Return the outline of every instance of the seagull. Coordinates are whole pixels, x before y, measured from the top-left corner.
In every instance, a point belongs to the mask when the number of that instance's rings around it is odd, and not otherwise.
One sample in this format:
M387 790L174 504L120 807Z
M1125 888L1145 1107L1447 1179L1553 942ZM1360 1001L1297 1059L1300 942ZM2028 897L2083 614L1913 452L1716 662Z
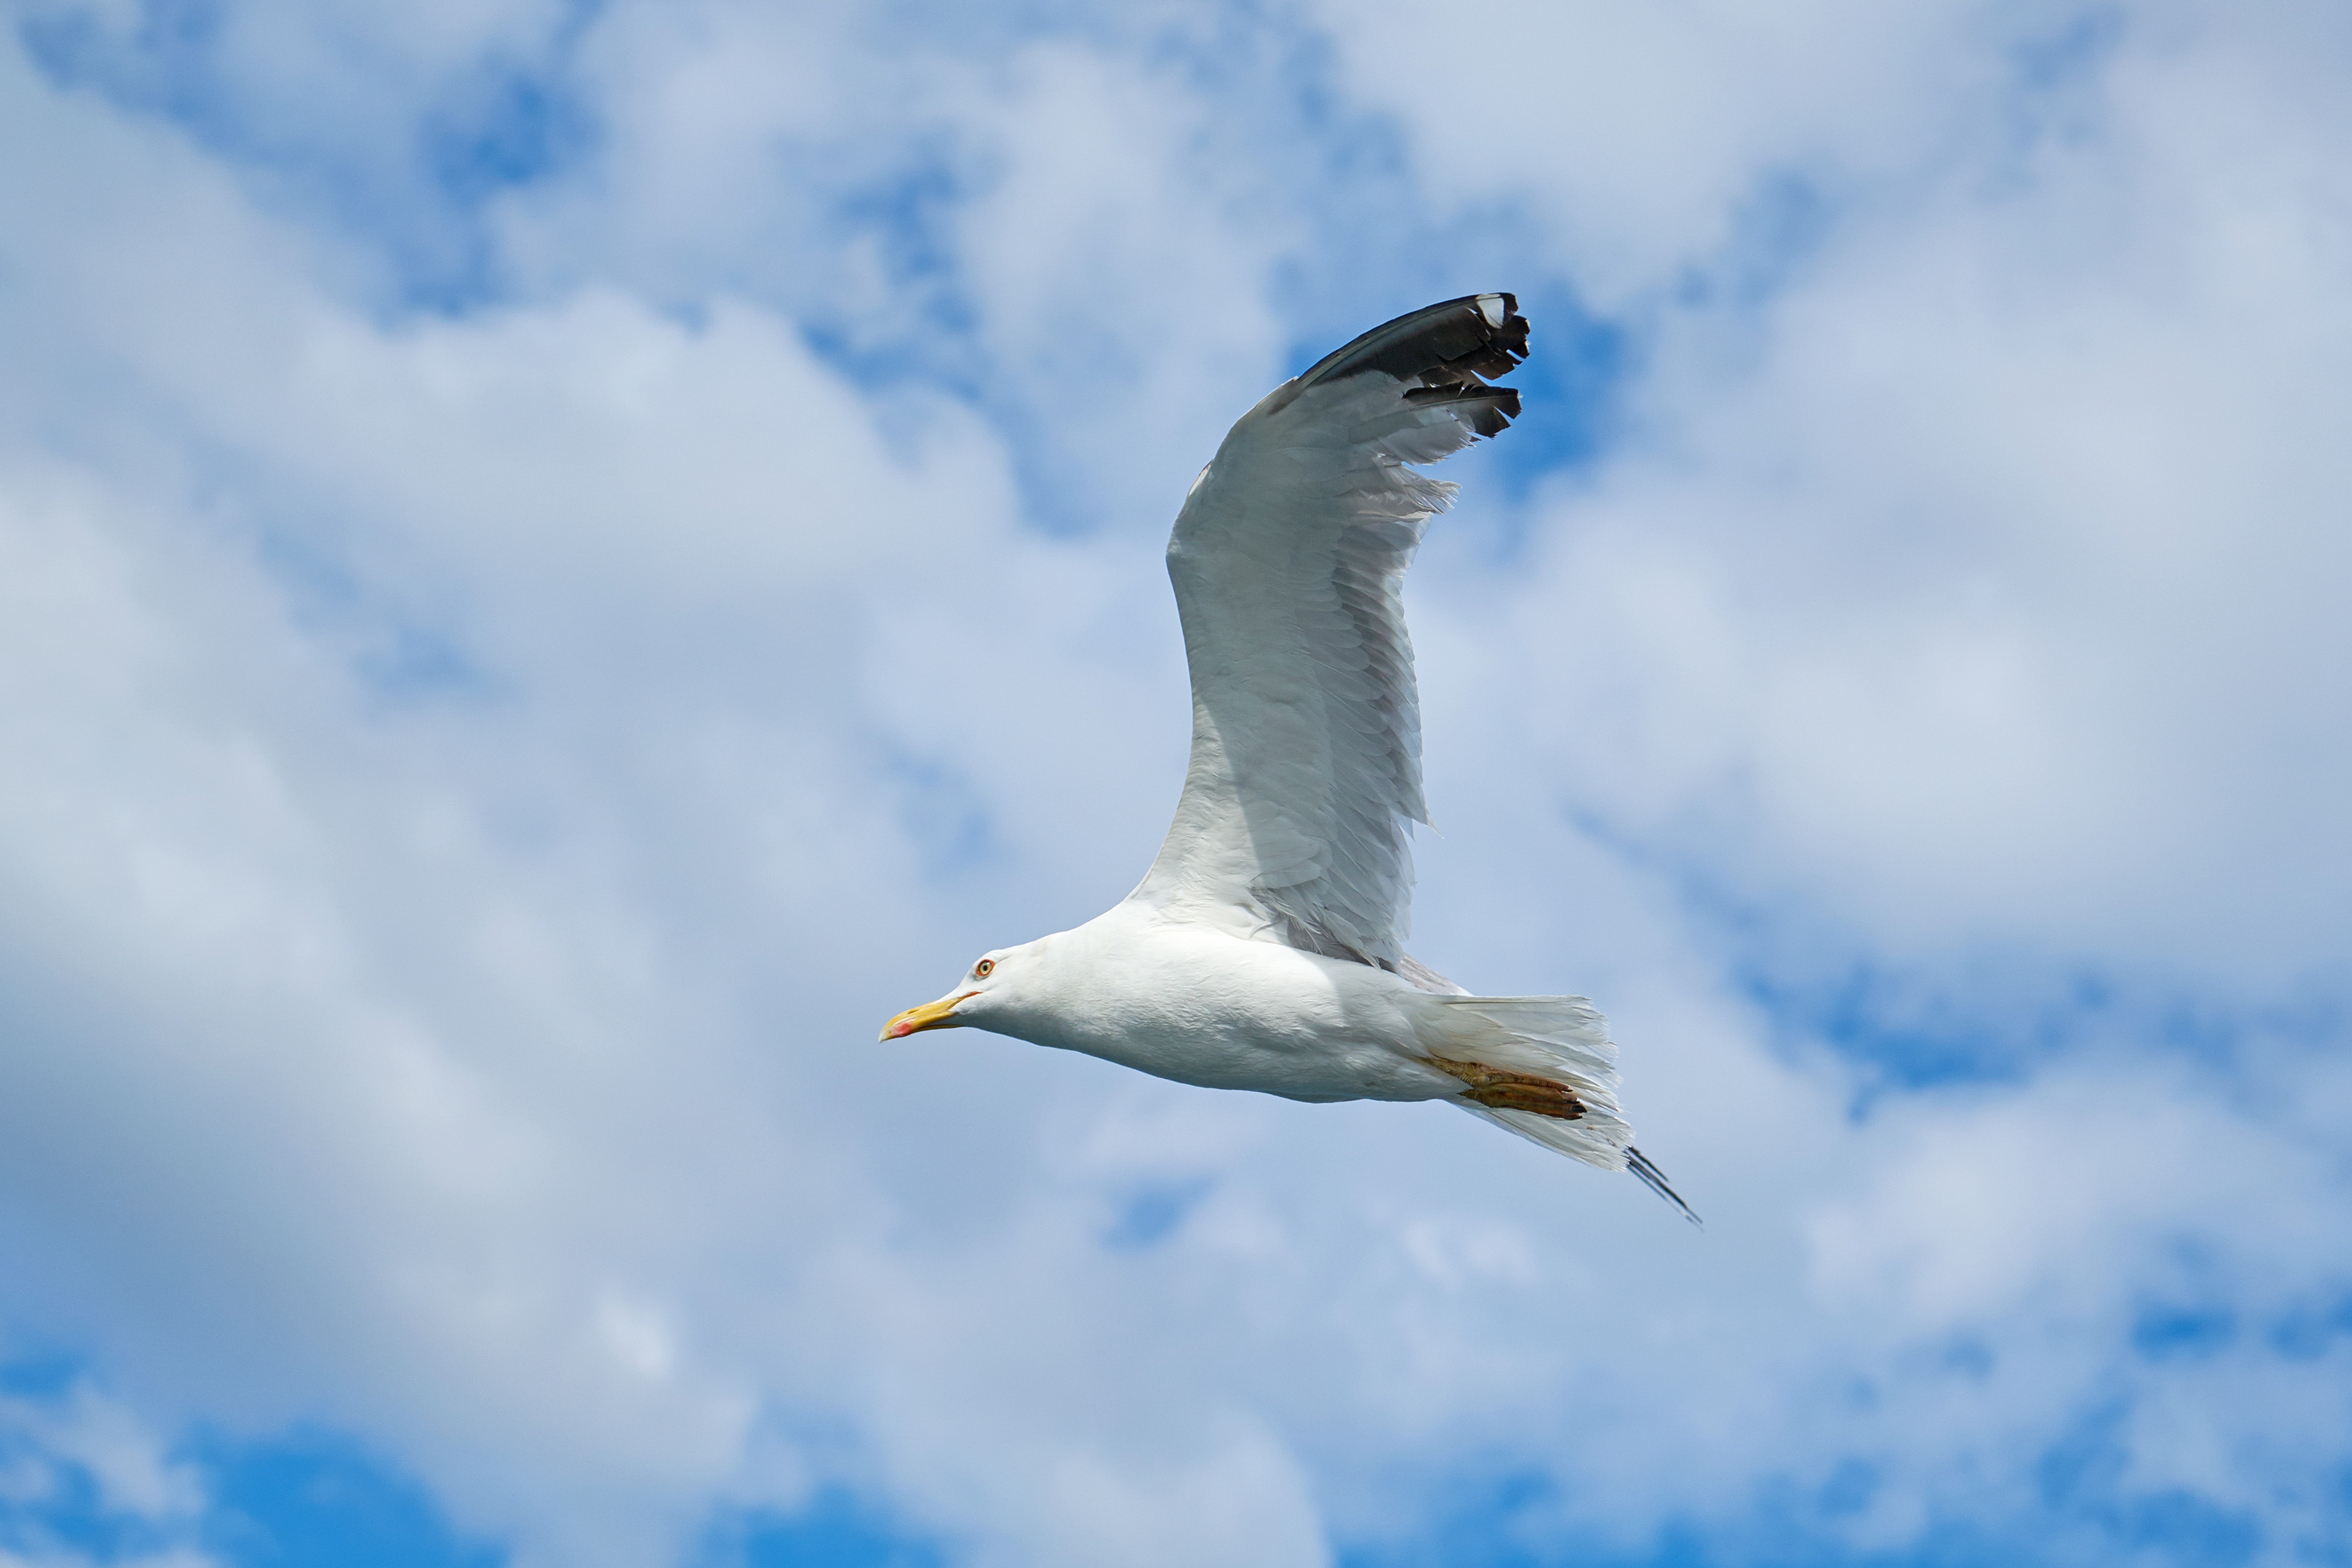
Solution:
M1181 1083L1318 1102L1443 1100L1586 1164L1630 1172L1696 1223L1698 1217L1638 1149L1616 1100L1616 1051L1602 1016L1585 997L1474 995L1404 952L1411 881L1409 824L1431 825L1423 792L1418 695L1400 590L1429 519L1448 506L1457 488L1414 470L1506 428L1521 411L1517 390L1489 383L1526 359L1529 327L1511 293L1482 293L1428 306L1367 332L1275 389L1237 422L1187 492L1166 552L1187 649L1194 710L1189 769L1172 825L1149 873L1121 903L1081 926L982 954L945 995L892 1016L881 1038L966 1026L1092 1056Z

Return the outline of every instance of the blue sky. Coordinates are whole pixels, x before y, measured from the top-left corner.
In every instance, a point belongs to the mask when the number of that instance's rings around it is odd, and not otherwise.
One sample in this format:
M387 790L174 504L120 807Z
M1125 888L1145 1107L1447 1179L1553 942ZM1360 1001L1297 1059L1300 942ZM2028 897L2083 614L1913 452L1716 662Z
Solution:
M2352 1561L2352 648L2342 627L2352 326L2351 30L2325 5L1559 6L928 7L853 16L738 1L347 5L21 0L0 52L0 1567L1029 1565L2329 1564ZM1189 1089L965 1031L877 1047L874 1027L987 949L1088 918L1140 874L1177 793L1189 716L1160 549L1176 501L1230 421L1280 377L1403 309L1491 287L1516 289L1536 326L1519 426L1445 466L1464 497L1433 529L1410 587L1437 834L1420 838L1415 952L1480 991L1589 994L1623 1047L1628 1112L1709 1226L1437 1107L1307 1107Z

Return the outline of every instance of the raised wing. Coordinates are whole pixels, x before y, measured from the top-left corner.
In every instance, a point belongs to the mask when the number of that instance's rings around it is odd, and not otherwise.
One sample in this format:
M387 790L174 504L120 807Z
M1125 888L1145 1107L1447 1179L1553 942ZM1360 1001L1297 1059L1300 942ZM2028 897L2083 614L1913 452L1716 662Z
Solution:
M1412 470L1506 427L1520 409L1517 391L1485 384L1525 358L1528 327L1510 294L1482 294L1432 306L1377 328L1276 389L1235 425L1185 500L1167 554L1184 630L1194 701L1193 745L1185 789L1160 856L1134 896L1175 915L1404 973L1434 989L1452 989L1403 954L1412 876L1406 823L1429 821L1422 790L1417 691L1399 591L1429 517L1449 505L1455 488Z

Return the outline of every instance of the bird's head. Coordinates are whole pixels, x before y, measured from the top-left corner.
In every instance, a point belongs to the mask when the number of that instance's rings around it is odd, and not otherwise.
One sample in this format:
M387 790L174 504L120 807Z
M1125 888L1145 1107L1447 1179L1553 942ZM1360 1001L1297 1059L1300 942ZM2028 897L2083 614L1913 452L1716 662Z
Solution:
M887 1020L879 1037L887 1041L924 1030L967 1026L998 1028L1014 1007L1024 978L1034 979L1024 972L1034 967L1036 942L1024 946L992 951L977 959L954 987L938 1000L908 1009Z

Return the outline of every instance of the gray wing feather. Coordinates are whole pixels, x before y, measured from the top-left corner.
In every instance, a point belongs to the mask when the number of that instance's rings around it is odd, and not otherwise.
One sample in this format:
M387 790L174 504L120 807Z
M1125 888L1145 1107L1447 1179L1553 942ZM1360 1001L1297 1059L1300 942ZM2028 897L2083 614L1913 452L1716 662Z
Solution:
M1525 357L1528 326L1509 294L1450 300L1380 327L1277 389L1236 424L1185 501L1167 552L1185 636L1194 698L1193 746L1184 795L1158 860L1135 894L1181 918L1211 921L1305 949L1393 969L1432 990L1454 988L1403 954L1412 874L1407 823L1429 821L1422 784L1417 692L1400 589L1429 518L1450 503L1454 488L1412 471L1504 427L1519 410L1517 392L1484 382Z

